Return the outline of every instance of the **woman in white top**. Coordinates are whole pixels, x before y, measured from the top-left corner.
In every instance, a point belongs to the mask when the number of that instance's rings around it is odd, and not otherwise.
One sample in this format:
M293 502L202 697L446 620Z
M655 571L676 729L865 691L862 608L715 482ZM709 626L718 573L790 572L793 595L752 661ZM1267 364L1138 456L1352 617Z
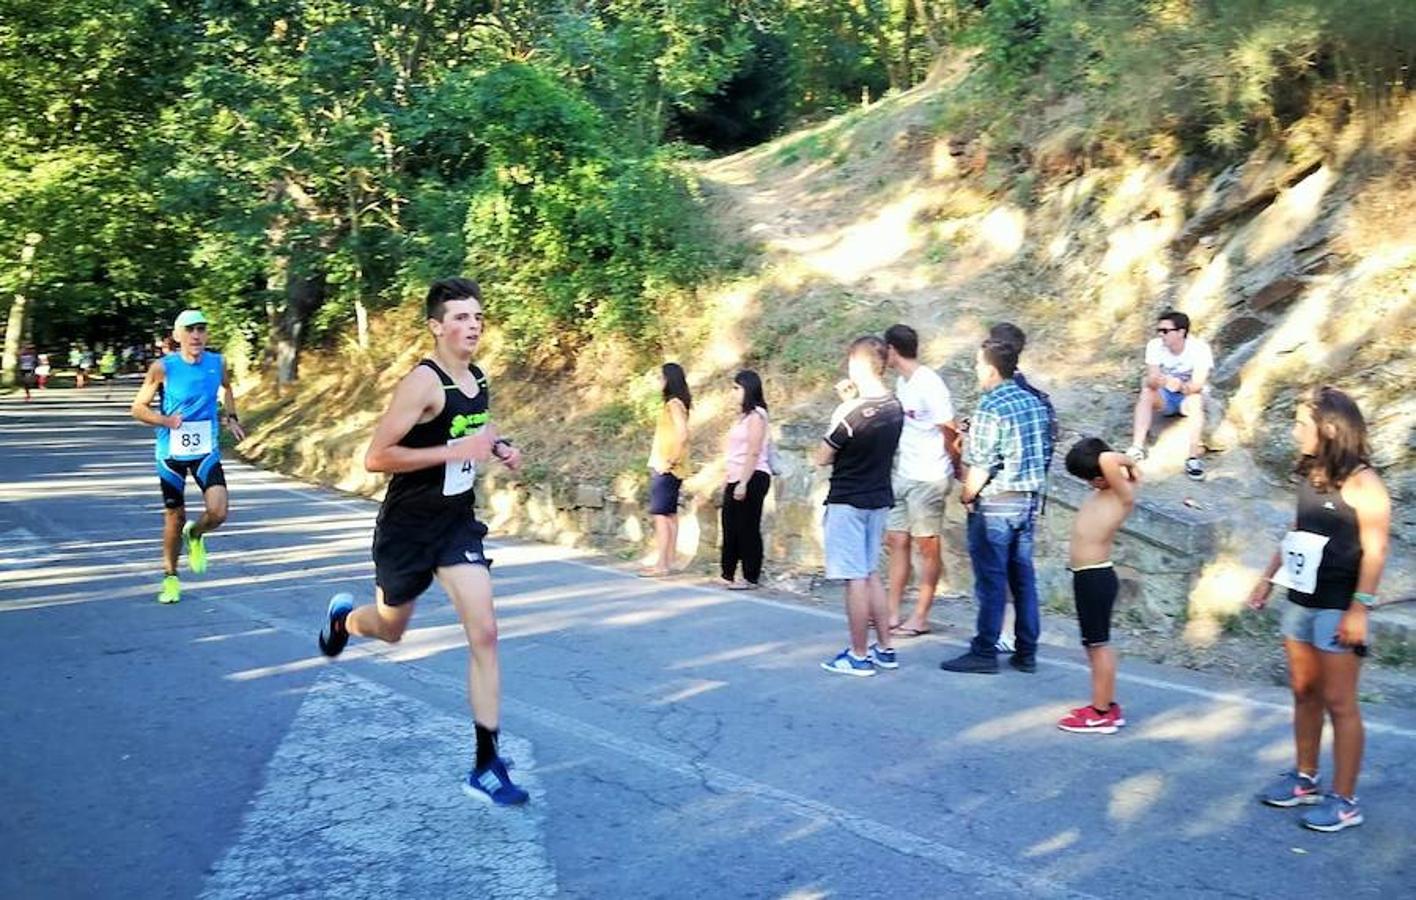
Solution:
M771 472L769 463L768 414L760 377L753 370L741 370L734 379L738 418L728 433L726 444L726 475L721 518L721 577L727 588L738 590L754 589L758 586L764 556L761 523L763 505L770 486ZM739 581L736 576L740 563L744 580Z

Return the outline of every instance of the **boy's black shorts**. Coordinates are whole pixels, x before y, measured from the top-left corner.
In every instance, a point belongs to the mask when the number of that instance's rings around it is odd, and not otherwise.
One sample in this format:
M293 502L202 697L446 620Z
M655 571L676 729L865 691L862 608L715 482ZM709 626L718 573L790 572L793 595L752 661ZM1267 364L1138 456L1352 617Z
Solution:
M492 561L484 553L483 540L488 531L487 526L466 513L453 518L433 519L421 524L392 523L380 520L375 529L372 552L376 573L376 585L383 590L384 602L391 606L397 606L415 599L429 588L437 568L471 564L490 568Z
M1119 588L1119 583L1114 567L1108 564L1073 571L1074 596L1082 643L1086 647L1101 646L1109 643L1112 612Z

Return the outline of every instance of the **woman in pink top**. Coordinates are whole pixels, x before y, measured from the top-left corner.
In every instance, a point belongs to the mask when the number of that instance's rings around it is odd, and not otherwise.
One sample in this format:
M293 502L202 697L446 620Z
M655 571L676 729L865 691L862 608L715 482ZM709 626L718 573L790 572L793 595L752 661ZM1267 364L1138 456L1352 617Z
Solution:
M734 378L739 417L728 433L726 455L726 473L721 522L721 577L727 587L739 591L758 587L764 554L761 524L763 505L770 486L771 474L768 459L768 418L761 380L756 371L742 370ZM744 581L736 580L736 569L740 562Z

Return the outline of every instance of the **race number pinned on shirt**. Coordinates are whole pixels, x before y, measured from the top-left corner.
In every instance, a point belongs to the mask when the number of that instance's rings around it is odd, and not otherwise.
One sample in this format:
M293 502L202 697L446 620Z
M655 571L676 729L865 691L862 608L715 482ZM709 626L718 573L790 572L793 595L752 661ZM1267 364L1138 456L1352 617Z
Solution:
M170 430L169 441L169 451L172 459L187 459L205 456L213 450L213 422L209 420L198 420L196 421L184 421L176 428Z
M1329 537L1303 531L1290 531L1280 544L1281 566L1271 580L1275 584L1306 594L1315 593L1317 574L1320 567L1325 546L1330 541Z
M456 496L467 492L472 489L476 475L476 466L472 460L449 460L445 465L445 473L443 489L443 496ZM466 438L456 438L448 441L448 445L452 446L462 442Z

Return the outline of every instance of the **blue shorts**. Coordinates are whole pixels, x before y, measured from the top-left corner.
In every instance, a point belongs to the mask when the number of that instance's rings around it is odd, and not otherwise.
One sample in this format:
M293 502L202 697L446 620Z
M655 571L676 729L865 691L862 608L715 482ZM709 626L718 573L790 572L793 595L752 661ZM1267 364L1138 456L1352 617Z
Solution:
M1182 405L1186 395L1181 392L1175 392L1161 387L1160 394L1162 402L1161 413L1167 417L1183 416Z
M672 516L678 513L680 489L683 481L670 473L652 471L649 489L649 514L654 515L661 515Z
M1284 636L1296 641L1309 644L1322 651L1332 653L1352 653L1354 648L1337 643L1337 632L1344 610L1306 607L1290 601L1284 601L1285 605L1281 612L1281 631Z
M890 508L863 509L844 504L827 504L824 517L824 544L826 564L826 578L830 580L849 580L864 579L875 573L881 554Z

